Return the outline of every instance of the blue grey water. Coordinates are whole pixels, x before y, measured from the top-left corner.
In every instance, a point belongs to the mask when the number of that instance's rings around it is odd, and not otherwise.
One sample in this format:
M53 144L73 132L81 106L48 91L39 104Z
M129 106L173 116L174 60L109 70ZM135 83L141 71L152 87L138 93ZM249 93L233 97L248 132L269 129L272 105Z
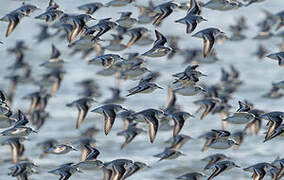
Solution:
M49 174L46 172L61 164L69 162L79 162L80 152L73 152L63 155L50 155L43 159L39 158L41 151L35 144L48 138L58 138L61 143L74 141L82 131L93 125L103 130L103 117L90 112L79 130L75 129L77 111L64 105L79 97L80 89L74 83L87 78L93 78L99 83L103 96L97 100L101 102L111 94L106 88L114 85L114 78L95 75L103 67L87 65L86 60L81 58L80 54L69 56L70 51L67 46L67 41L58 40L57 36L37 45L34 37L39 31L36 25L42 22L33 18L43 11L48 4L48 0L33 0L28 2L38 5L41 9L30 16L24 18L16 29L8 38L3 37L8 23L1 22L0 29L0 40L4 42L0 47L1 74L0 79L0 89L8 90L8 82L4 78L8 73L7 68L15 58L8 53L5 48L13 46L16 40L25 40L29 48L26 52L25 60L33 66L33 76L37 78L47 70L38 65L48 59L51 52L51 44L54 43L62 53L62 58L66 61L65 68L67 72L63 80L62 85L55 97L51 98L46 110L51 113L51 116L37 134L31 135L30 140L25 142L26 150L25 155L31 159L40 166L37 173L30 177L35 180L44 179L55 179L54 175ZM205 164L199 160L210 154L222 152L232 157L237 164L243 167L259 162L274 160L278 155L283 157L283 139L279 138L262 144L265 130L264 124L259 136L247 136L242 146L236 151L230 149L223 151L210 149L205 152L201 152L201 148L204 142L196 138L201 134L213 128L221 128L219 115L209 115L203 120L198 119L200 115L196 115L196 118L192 118L187 121L182 132L195 138L187 143L181 150L186 156L173 160L156 163L157 159L152 156L162 151L165 146L164 141L172 135L172 131L159 131L154 144L150 144L147 133L140 135L128 146L120 151L120 146L125 139L115 134L122 129L122 123L120 119L116 121L112 130L108 136L101 131L95 136L98 148L101 152L100 159L104 161L108 161L118 158L127 158L148 163L152 168L143 170L134 175L130 179L148 180L173 179L179 175L191 171L200 171ZM225 42L221 44L216 44L215 48L221 61L212 64L202 64L199 69L208 76L202 79L202 83L213 84L219 81L221 74L220 67L228 68L231 63L241 71L240 79L245 82L234 95L230 102L233 106L232 111L236 109L238 100L249 99L258 108L270 111L274 110L283 111L284 99L271 100L260 97L269 90L272 82L283 80L284 70L278 66L276 62L266 59L259 61L253 54L259 43L263 44L272 52L277 52L282 39L276 37L263 41L251 40L257 33L256 23L263 18L262 8L277 14L284 6L284 0L267 0L262 3L257 3L247 7L225 12L209 10L204 8L202 14L208 21L199 24L195 31L208 27L217 27L228 33L229 25L234 24L236 19L242 15L247 18L249 28L246 32L247 39L240 42ZM169 62L164 58L147 58L147 66L152 70L161 70L162 76L156 81L159 85L164 87L164 90L157 90L151 94L130 96L122 106L138 111L148 108L159 108L163 106L166 100L168 86L172 80L171 74L184 70L183 60L182 56L177 56ZM177 10L165 20L159 30L166 35L181 35L180 47L185 48L203 47L202 40L193 38L185 33L185 25L172 23L177 19L184 16L185 11ZM36 86L29 84L20 84L16 90L13 108L27 110L30 102L20 99L26 94L36 90ZM121 11L132 11L136 18L139 10L132 5L124 7L111 8L102 8L93 15L97 19L110 17L117 19ZM10 147L3 145L0 149L0 179L13 179L7 175L8 169L13 164L3 161L10 158ZM91 0L57 0L63 10L68 13L81 13L76 7ZM249 179L251 174L236 168L219 175L216 179ZM192 102L201 97L184 97L177 95L178 104L182 105L185 111L192 113L198 108ZM0 17L19 6L22 1L0 0ZM87 171L73 175L70 179L102 179L102 171ZM121 82L122 94L126 95L128 89L134 86L137 82L129 80ZM141 47L134 46L120 53L123 57L125 52L144 52L151 47ZM242 126L230 126L228 130L242 128ZM154 37L153 25L147 25L152 31ZM147 1L138 0L137 3L142 4ZM101 103L95 103L92 108L97 107ZM111 33L107 33L103 38L108 38ZM95 57L92 53L87 59ZM157 4L164 1L155 1ZM125 42L129 37L125 36ZM205 174L211 174L208 170Z

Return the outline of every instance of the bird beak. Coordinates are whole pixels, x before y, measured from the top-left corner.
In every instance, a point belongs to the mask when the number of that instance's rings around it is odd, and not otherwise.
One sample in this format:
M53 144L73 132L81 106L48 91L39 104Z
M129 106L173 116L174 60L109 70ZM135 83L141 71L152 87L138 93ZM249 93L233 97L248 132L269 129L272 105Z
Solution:
M78 168L77 167L77 171L81 173L84 173Z
M158 86L157 87L157 88L162 89L164 89L162 87Z
M128 109L122 107L123 110L128 111Z
M270 54L265 57L273 59L275 58L273 54Z
M236 165L235 166L235 167L240 168L242 168L240 166Z
M72 149L72 150L77 151L79 151L77 149L73 148Z
M234 144L239 146L240 144L236 142Z
M38 133L38 131L32 130L33 133Z
M207 93L205 94L209 93L204 89L201 89L202 93Z

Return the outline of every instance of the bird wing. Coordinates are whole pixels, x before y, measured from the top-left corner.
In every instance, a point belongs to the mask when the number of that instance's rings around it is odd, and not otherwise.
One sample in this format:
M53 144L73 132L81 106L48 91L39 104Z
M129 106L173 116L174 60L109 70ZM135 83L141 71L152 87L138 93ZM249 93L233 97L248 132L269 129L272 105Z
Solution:
M127 49L129 47L138 41L142 36L143 35L139 32L135 33L132 33L131 39L129 41L126 45Z
M188 10L187 11L188 14L191 14L200 15L201 11L200 5L199 4L197 0L191 0L190 2L190 6Z
M129 90L129 94L126 96L128 96L141 92L147 88L149 86L145 86L139 85L138 86L133 88Z
M9 17L9 23L6 33L6 37L8 37L16 27L18 24L20 20L18 19L20 18L14 18L10 19Z
M18 120L14 126L15 127L24 126L29 122L27 118L20 109L18 112Z
M103 112L105 119L104 125L104 129L106 136L109 133L113 125L115 120L116 114L114 111L115 110L104 110Z
M111 27L110 26L106 26L100 30L96 35L94 38L94 39L98 38L105 33L111 29Z
M18 150L16 145L12 143L10 144L11 148L11 152L12 158L13 163L17 163L18 159Z
M186 27L187 25L186 29L187 34L188 33L192 33L195 29L197 25L197 21L193 20L194 21L186 22Z
M166 109L172 107L174 107L176 102L176 96L171 87L168 87L168 96L167 101L165 105L165 107Z
M203 51L203 56L206 57L208 55L212 48L214 44L215 39L213 35L204 35L203 38L204 42Z
M179 135L178 134L181 130L184 124L184 119L180 116L176 117L173 117L174 123L174 127L173 136Z
M264 169L260 168L256 168L258 169L254 168L253 172L254 172L252 176L252 179L255 180L262 180L266 173Z
M68 171L64 171L63 175L62 176L62 180L68 180L71 176L72 174Z
M52 44L52 52L50 58L50 59L54 59L59 57L61 55L60 51L56 48L54 44Z
M268 125L269 123L269 128L265 137L265 140L270 138L270 137L278 127L279 127L283 120L281 118L277 117L273 117L274 119L273 121L269 120Z
M216 166L216 167L214 171L207 180L211 180L218 175L224 171L227 167L226 165L220 165Z
M145 119L148 125L149 131L150 142L153 143L155 139L158 129L158 119L153 115L149 115L151 116L146 116Z
M84 104L79 104L78 107L79 112L78 115L77 119L76 128L77 130L80 126L80 125L84 120L87 114L89 109L86 103L82 103Z
M103 180L110 180L112 176L112 171L108 169L107 170L104 166L103 168L103 171L104 175Z
M154 43L154 47L157 46L163 46L167 41L167 40L164 35L162 35L159 31L155 30L156 41Z
M2 102L6 101L6 95L4 94L5 93L0 90L0 99Z
M85 160L92 160L97 159L98 155L99 157L100 152L95 148L88 145L85 145L85 146L90 152L87 156Z
M158 19L157 17L153 23L153 25L159 25L163 19L164 19L168 16L174 11L169 7L170 8L163 8L161 9L162 13L158 16Z

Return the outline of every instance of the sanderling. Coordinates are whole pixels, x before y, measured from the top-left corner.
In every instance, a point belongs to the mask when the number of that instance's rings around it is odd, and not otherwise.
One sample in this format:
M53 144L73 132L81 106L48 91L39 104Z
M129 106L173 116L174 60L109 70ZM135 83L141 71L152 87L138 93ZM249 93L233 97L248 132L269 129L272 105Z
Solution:
M265 142L273 133L281 124L283 120L284 116L284 112L277 111L273 111L262 115L261 118L266 119L264 120L268 120L267 126L269 126L268 130L265 137Z
M206 2L208 3L202 4L202 8L203 7L215 10L226 11L234 9L238 9L238 8L243 6L243 4L241 2L237 1L230 1L224 0L226 1L216 0L218 1L214 0L209 0L211 1Z
M191 0L190 3L191 4L189 9L188 10L187 15L185 17L175 21L175 22L180 23L186 24L186 33L190 33L194 31L198 23L202 22L203 21L208 21L201 16L200 17L201 10L198 1L194 0Z
M128 12L122 12L120 13L121 15L119 19L115 21L119 24L119 25L123 27L130 28L137 22L137 19L131 17L132 13L133 12L126 11Z
M152 1L149 1L148 6L144 6L135 4L135 7L139 8L139 10L138 23L142 24L146 24L150 23L154 20L155 14L154 12L153 14L153 10L154 6Z
M267 57L271 59L276 60L278 61L278 65L280 66L284 66L284 52L280 52L276 53L270 54L265 57Z
M86 13L87 14L92 14L94 13L102 7L103 7L103 4L99 2L95 2L93 3L89 3L81 5L77 8L80 10L84 10Z
M151 109L147 109L133 114L131 115L136 118L133 120L135 120L139 122L142 120L142 121L146 121L148 125L149 136L150 138L150 142L153 143L155 139L158 129L159 125L159 121L160 120L156 119L164 115L164 112L160 111L161 110Z
M84 120L88 112L90 107L93 102L97 102L96 101L94 98L90 98L86 97L85 98L81 98L70 103L69 103L65 105L69 107L76 106L79 112L78 113L77 121L76 125L76 129L77 129L81 126L80 125Z
M276 167L272 168L275 170L277 170L275 175L275 179L278 179L276 178L281 179L283 176L284 164L284 160L282 157L280 160L280 157L277 157L271 164Z
M44 67L53 69L60 68L62 67L65 61L61 59L59 59L59 58L61 54L61 52L56 48L54 44L52 44L52 52L50 58L46 61L41 64L40 65L40 66L44 66Z
M171 1L164 3L157 6L153 8L153 10L156 14L157 12L157 17L155 17L155 19L153 23L153 25L157 25L156 26L160 25L161 22L173 12L173 10L179 6L180 5L175 2Z
M219 34L223 34L225 33L220 30L216 28L206 28L208 29L204 29L194 34L193 37L203 38L204 42L203 55L205 58L210 52L213 47L215 40L215 39Z
M47 22L52 22L56 20L64 14L64 12L56 8L48 8L45 12L35 17L35 19L38 19L43 20Z
M120 96L120 94L121 90L119 88L113 87L108 88L111 90L112 94L112 96L104 101L103 103L107 104L114 103L123 103L125 100L125 98Z
M224 119L222 119L222 121L234 124L244 124L249 122L253 120L254 120L255 116L254 114L246 112L235 112L233 115L228 117Z
M77 36L78 35L82 33L85 29L86 23L91 20L96 20L90 15L86 14L72 15L64 14L60 19L60 21L64 23L71 24L72 26L72 30L70 36L66 36L70 38L68 38L69 43L73 41Z
M104 179L121 179L125 174L129 168L133 165L133 161L128 159L115 159L115 160L105 163L104 164L103 170L104 174Z
M53 146L52 145L49 149L48 148L45 152L49 154L55 154L57 155L64 154L68 153L72 151L78 151L78 150L74 148L71 144L58 144Z
M45 24L39 24L40 32L34 37L36 38L38 43L40 43L54 36L56 34L51 34L49 31L49 26Z
M35 131L31 128L26 126L25 125L29 122L26 116L19 110L18 113L18 120L14 125L13 127L6 130L2 132L1 133L2 136L20 137L24 137L30 135L32 133L37 133L37 131Z
M184 154L179 151L173 149L167 148L163 151L164 152L157 154L153 156L156 157L161 158L157 161L161 161L166 159L170 160L175 159L182 155L184 156L186 154Z
M9 138L1 142L1 145L10 145L11 149L12 162L15 163L16 163L20 160L18 159L22 159L25 148L23 144L22 145L22 141L26 140L25 139L25 138L19 138L15 137L17 138Z
M194 104L196 104L200 105L200 108L195 112L200 112L203 108L205 109L200 118L201 119L205 118L208 114L209 113L213 111L217 104L221 102L221 99L212 97L213 98L203 98L205 99L195 101Z
M233 161L229 161L227 160L225 161L220 161L213 164L212 165L212 166L208 168L213 169L214 169L213 172L207 180L212 180L214 177L218 176L218 175L226 170L227 170L231 169L235 167L240 168L240 166L236 165Z
M122 110L128 111L120 105L114 104L107 104L100 107L94 109L90 112L93 112L104 115L104 129L105 135L108 135L114 123L116 117L116 113Z
M131 37L131 38L128 42L126 46L126 47L130 47L131 46L141 39L144 33L148 32L149 30L147 28L143 27L137 27L130 29L127 31L127 35L128 33Z
M32 4L27 4L24 2L23 2L21 7L17 8L19 9L14 10L14 12L20 12L24 14L26 16L32 15L31 14L35 11L40 9L36 6Z
M54 175L59 175L61 180L62 179L68 180L71 176L72 175L77 172L81 172L75 165L74 167L74 163L68 163L60 165L60 167L54 170L47 171L49 172L47 173L56 174Z
M202 173L198 172L189 172L191 173L187 173L180 176L175 179L184 180L199 180L203 178L204 177L206 176Z
M213 154L206 157L200 160L205 161L209 162L205 165L204 170L205 170L209 169L212 165L219 161L229 159L231 158L223 154L219 153L215 154Z
M272 83L273 86L281 89L284 89L284 80L282 81L280 81L276 83Z
M127 5L135 1L133 0L111 0L110 2L106 3L107 8L109 6L111 6L118 7Z
M36 171L36 170L33 168L38 167L35 163L28 161L22 161L24 162L20 162L13 166L9 168L12 171L7 175L11 175L13 177L17 177L19 179L28 179L28 175L29 176Z
M141 170L145 168L145 167L150 168L147 164L142 162L136 161L132 164L134 165L131 165L125 174L124 173L123 179L127 178L131 176L135 173L136 173Z
M100 153L97 149L89 145L85 145L84 147L88 150L88 152L85 160L88 161L88 160L97 159L97 158Z
M111 67L116 61L121 60L126 60L119 55L117 54L106 54L104 55L98 56L94 58L89 60L88 63L91 64L102 64L102 66L106 69L112 68Z
M154 43L153 47L148 51L142 54L142 56L157 57L161 57L167 55L171 50L171 48L164 46L167 41L167 40L164 35L162 35L159 31L155 30L156 40Z
M193 96L197 95L201 93L207 93L207 91L200 86L196 85L192 86L193 85L187 85L187 84L181 87L177 87L179 88L174 89L174 92L177 94L179 94L183 96Z
M112 21L111 22L111 18L104 18L106 19L102 19L95 25L88 28L91 30L93 30L98 31L98 32L93 39L94 40L98 38L110 30L116 27L117 25L117 23Z
M1 18L0 21L9 22L9 23L5 36L8 37L14 30L20 22L20 21L24 16L25 18L25 14L24 14L21 12L10 12L10 13Z
M58 141L55 139L49 139L45 140L41 142L40 142L36 145L39 146L43 152L40 154L40 158L44 158L46 156L47 152L47 150L56 145L57 143L58 145Z
M163 88L154 83L149 82L145 82L143 81L139 83L136 87L132 88L129 90L128 90L129 92L130 93L125 96L129 96L139 93L145 93L143 94L147 93L145 94L151 93L156 89L163 89Z
M49 113L44 111L39 110L35 110L31 115L30 119L32 123L36 128L36 130L39 130L42 126L45 123L46 119L50 117Z
M105 48L110 51L121 51L125 49L126 47L127 46L121 43L121 42L123 39L122 35L111 34L111 35L113 39L111 39L110 38L109 43L108 45L103 48Z
M176 111L178 112L173 112L175 113L171 114L171 116L174 122L174 125L173 136L177 136L181 130L184 125L185 120L189 118L190 117L194 117L194 116L187 112L180 111Z
M254 54L260 59L262 59L267 56L268 52L269 52L264 46L260 44Z
M262 163L258 163L243 169L245 171L253 172L252 179L262 180L266 174L266 171L274 167L275 166L269 163L264 162Z
M232 138L236 143L233 147L234 150L237 150L243 142L246 135L246 132L242 131L243 130L239 130L234 132L233 132L231 136Z
M126 147L130 142L132 142L135 137L141 133L144 132L143 129L136 127L137 123L133 123L129 124L127 129L123 131L117 133L118 136L124 136L125 138L125 140L123 144L122 144L120 149L122 149Z
M170 149L179 150L185 143L191 139L193 139L193 138L187 135L182 134L178 134L178 135L171 137L168 141L167 139L166 143L171 143L170 147L169 147Z

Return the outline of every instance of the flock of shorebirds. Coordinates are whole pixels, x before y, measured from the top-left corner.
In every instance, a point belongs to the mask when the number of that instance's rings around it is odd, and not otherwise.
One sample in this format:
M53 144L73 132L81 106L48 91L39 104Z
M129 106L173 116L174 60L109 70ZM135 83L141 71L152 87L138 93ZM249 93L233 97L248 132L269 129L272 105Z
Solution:
M111 131L116 119L121 118L124 122L122 131L116 135L126 137L121 149L126 148L133 139L146 131L139 125L148 124L149 143L154 143L158 131L167 129L172 131L172 137L167 142L171 144L160 153L155 155L160 161L174 159L183 155L180 149L191 137L181 133L184 125L193 115L182 110L182 106L177 104L177 94L183 97L201 95L201 99L194 102L199 108L196 113L201 113L200 120L211 114L220 114L222 128L210 130L199 137L205 140L202 152L209 148L216 149L238 149L247 135L257 135L262 128L262 120L267 121L267 129L263 142L273 141L284 135L283 111L273 111L269 112L257 108L250 102L246 100L238 100L239 108L232 111L232 107L229 103L233 93L242 85L238 70L232 65L229 71L221 69L222 76L220 82L212 86L198 85L200 78L206 78L206 74L198 70L200 63L215 63L218 59L217 54L213 48L216 42L229 41L240 41L246 38L242 31L247 30L246 19L241 17L236 24L229 27L233 35L229 36L217 28L211 27L195 32L199 23L206 23L206 17L201 16L201 9L206 8L223 11L244 8L254 3L260 3L265 0L211 0L206 3L202 3L197 0L192 0L182 3L171 1L156 4L150 0L148 6L141 6L132 0L112 0L105 4L98 2L84 4L77 7L85 14L69 14L62 11L59 4L51 0L45 10L39 8L35 5L23 2L21 6L2 17L0 21L8 22L6 37L10 36L20 24L22 18L28 18L36 12L41 12L34 18L46 22L40 25L41 31L36 37L38 43L45 41L52 37L57 36L68 41L68 46L75 53L81 52L84 58L94 51L97 57L88 60L87 64L100 66L101 70L98 75L115 77L115 86L110 88L113 94L111 98L105 100L102 105L94 108L92 106L101 95L99 84L91 78L83 80L76 85L83 88L80 98L70 102L66 102L66 107L76 108L78 112L76 129L80 128L89 111L102 115L104 119L104 134L108 135ZM16 60L7 70L12 72L6 77L10 82L9 90L0 90L0 128L4 128L0 135L5 137L1 145L10 145L12 158L10 162L15 164L10 169L9 175L20 180L27 180L36 170L39 165L24 157L25 148L24 143L32 133L39 133L41 128L50 116L46 109L49 101L59 90L65 74L64 65L65 61L60 58L61 53L53 43L51 57L40 65L49 71L37 81L33 80L31 67L24 59L24 53L27 47L24 41L17 41L15 47L7 49L9 53L16 55ZM117 159L107 162L97 159L100 154L99 147L95 146L94 134L99 130L92 127L82 133L79 141L72 143L61 143L56 139L47 139L38 144L42 150L41 158L45 158L49 154L54 154L60 156L73 151L81 150L81 156L77 163L72 162L63 164L55 169L47 172L60 176L62 180L68 180L74 173L95 170L102 170L104 174L103 180L114 180L127 179L144 168L156 168L143 162L126 159ZM185 59L184 64L188 64L184 71L171 75L175 78L168 88L168 99L166 105L159 109L147 109L137 112L121 105L128 97L141 93L148 94L158 89L164 89L154 82L160 76L159 72L152 71L145 66L146 58L153 58L162 57L170 59L177 54L182 55ZM165 36L160 32L162 23L177 10L185 11L185 16L171 23L181 23L186 25L185 33L190 34L194 37L203 39L203 49L183 49L178 46L179 36ZM180 179L195 180L206 178L210 180L233 168L241 168L231 158L221 153L215 153L201 160L209 162L203 170L212 169L212 173L208 177L202 172L189 172L176 178ZM269 175L274 180L280 180L284 175L284 158L277 157L273 162L259 162L243 169L252 173L252 180L260 180ZM259 32L254 39L267 39L273 36L284 37L284 31L280 31L284 23L284 11L275 14L264 10L267 17L258 23ZM95 21L92 15L99 9L110 7L132 6L134 2L140 11L138 18L132 17L132 12L120 12L121 16L116 20L109 18L97 20L96 25L88 26L89 21ZM31 101L29 110L25 112L13 108L12 104L16 88L19 83L27 83L32 81L40 88L22 98ZM278 61L279 67L284 66L284 44L279 52L269 54L265 47L260 45L255 55L260 58L269 58ZM272 83L272 90L263 96L274 99L283 97L284 81ZM130 89L125 97L121 97L119 85L122 80L138 80L137 86ZM149 47L148 51L140 53L132 52L125 57L115 53L133 46L142 46ZM234 132L226 131L228 124L244 124L244 129ZM152 23L156 30L152 32L142 25ZM117 31L109 39L105 39L104 34ZM122 43L125 34L131 37L127 43ZM110 43L105 46L100 45L106 41ZM56 33L50 33L50 29L55 29ZM150 36L155 33L155 40ZM1 49L6 44L2 42ZM79 144L76 148L73 144Z

